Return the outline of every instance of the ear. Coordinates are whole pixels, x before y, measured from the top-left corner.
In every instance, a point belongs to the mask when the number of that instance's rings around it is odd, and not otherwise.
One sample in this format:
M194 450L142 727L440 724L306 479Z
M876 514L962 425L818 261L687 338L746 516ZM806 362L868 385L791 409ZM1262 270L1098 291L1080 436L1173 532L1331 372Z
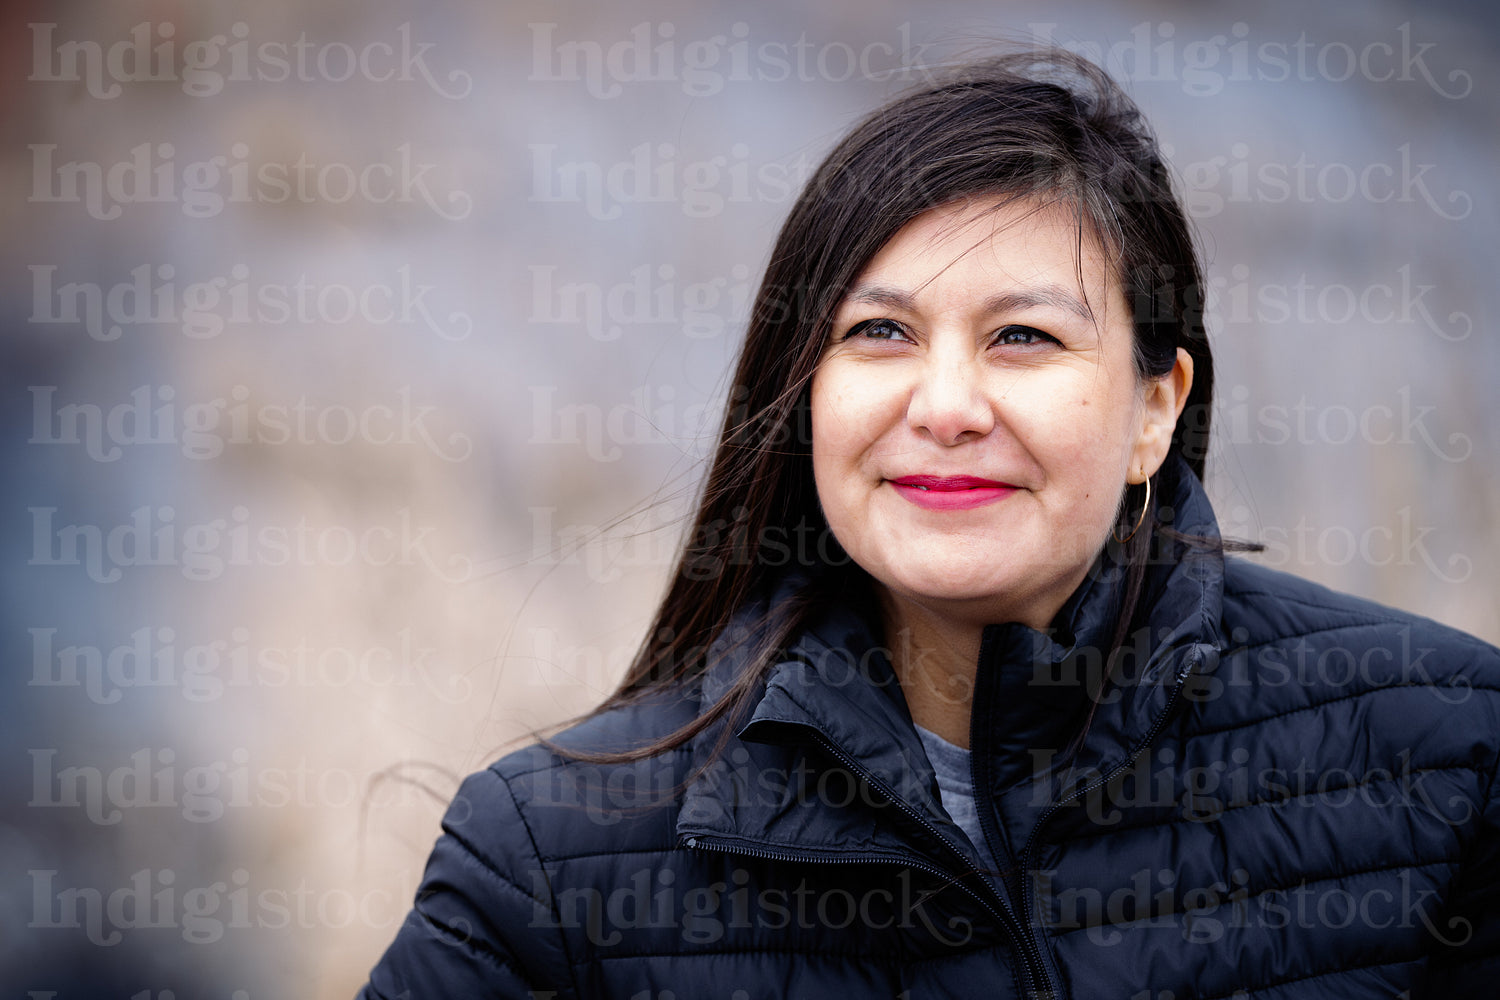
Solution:
M1175 425L1185 406L1193 381L1193 359L1184 348L1178 348L1173 368L1163 376L1150 380L1146 385L1142 427L1131 455L1127 481L1132 484L1144 482L1158 470L1168 454Z

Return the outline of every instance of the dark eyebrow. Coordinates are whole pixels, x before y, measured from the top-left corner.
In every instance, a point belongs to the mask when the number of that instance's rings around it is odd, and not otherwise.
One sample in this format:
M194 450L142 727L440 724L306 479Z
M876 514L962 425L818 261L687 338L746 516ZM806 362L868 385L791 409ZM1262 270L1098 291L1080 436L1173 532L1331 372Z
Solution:
M847 301L873 304L898 309L909 312L914 311L914 299L909 295L901 291L877 286L861 286L853 291L848 297Z
M981 310L986 314L1019 311L1036 306L1049 306L1066 310L1090 322L1095 322L1095 316L1087 305L1064 287L1054 284L1045 284L997 293L981 303ZM911 295L900 290L876 286L863 286L851 292L848 301L874 304L911 312L915 311L915 301Z
M1018 311L1035 306L1050 306L1068 311L1091 323L1096 321L1093 311L1088 305L1061 285L1049 284L1000 293L985 300L983 307L987 313Z

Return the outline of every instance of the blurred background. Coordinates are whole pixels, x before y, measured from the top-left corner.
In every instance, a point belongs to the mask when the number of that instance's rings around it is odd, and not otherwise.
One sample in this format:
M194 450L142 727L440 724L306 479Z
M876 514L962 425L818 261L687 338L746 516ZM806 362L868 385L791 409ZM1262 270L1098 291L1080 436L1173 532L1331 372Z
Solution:
M1500 641L1500 440L1494 164L1500 161L1496 9L1483 3L1230 4L1155 2L724 3L231 3L7 3L4 7L0 377L4 390L4 696L0 700L0 981L10 994L55 998L351 996L403 917L456 780L539 728L588 709L608 691L645 629L708 453L749 302L775 232L807 172L857 117L946 61L1006 39L1043 37L1099 59L1129 85L1168 148L1208 258L1219 389L1210 488L1226 533L1267 543L1264 562Z

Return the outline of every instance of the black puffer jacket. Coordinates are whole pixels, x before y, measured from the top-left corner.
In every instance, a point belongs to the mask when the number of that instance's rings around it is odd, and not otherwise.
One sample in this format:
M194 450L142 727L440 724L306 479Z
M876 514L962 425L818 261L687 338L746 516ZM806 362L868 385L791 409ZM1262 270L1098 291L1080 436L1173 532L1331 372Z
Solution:
M870 623L850 606L834 604L777 660L751 717L731 732L719 763L700 774L720 730L645 763L605 766L566 761L533 746L468 779L450 808L413 911L369 980L367 999L508 997L714 1000L995 997L1161 1000L1225 998L1471 998L1500 996L1500 803L1494 783L1500 739L1500 651L1460 633L1215 553L1198 552L1152 573L1149 634L1125 660L1090 720L1079 690L1096 669L1119 586L1109 570L1086 582L1060 618L1073 628L1050 638L1016 624L986 629L973 699L971 749L982 827L1001 872L980 872L973 847L942 810L930 764ZM681 726L742 665L730 655L695 690L604 713L565 733L559 742L586 749L631 747ZM1174 501L1180 527L1215 531L1203 492L1188 474ZM1087 735L1068 768L1056 752L1087 722Z

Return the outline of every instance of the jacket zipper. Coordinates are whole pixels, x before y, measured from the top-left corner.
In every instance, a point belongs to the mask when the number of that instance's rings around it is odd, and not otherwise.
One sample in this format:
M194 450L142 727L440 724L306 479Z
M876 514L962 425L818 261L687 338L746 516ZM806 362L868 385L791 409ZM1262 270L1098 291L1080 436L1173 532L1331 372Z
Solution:
M914 855L852 854L824 857L795 852L779 852L693 835L686 842L690 848L704 847L766 859L805 862L844 863L884 862L900 864L938 876L954 884L982 905L1006 930L1018 947L1027 976L1027 1000L1054 1000L1056 993L1032 935L1026 932L1005 898L995 894L1002 904L998 910L989 899L960 880L955 880L951 871L927 863ZM814 727L807 727L827 751L844 766L915 821L964 862L970 873L985 878L978 866L923 816Z
M1022 888L1023 904L1029 913L1034 893L1034 880L1028 876L1033 871L1039 835L1048 820L1064 805L1107 783L1117 775L1131 766L1156 740L1165 726L1179 697L1187 675L1197 664L1196 654L1187 667L1182 669L1163 709L1154 720L1151 728L1133 751L1119 764L1108 772L1054 802L1042 813L1027 839L1022 851L1022 871L1025 875Z

